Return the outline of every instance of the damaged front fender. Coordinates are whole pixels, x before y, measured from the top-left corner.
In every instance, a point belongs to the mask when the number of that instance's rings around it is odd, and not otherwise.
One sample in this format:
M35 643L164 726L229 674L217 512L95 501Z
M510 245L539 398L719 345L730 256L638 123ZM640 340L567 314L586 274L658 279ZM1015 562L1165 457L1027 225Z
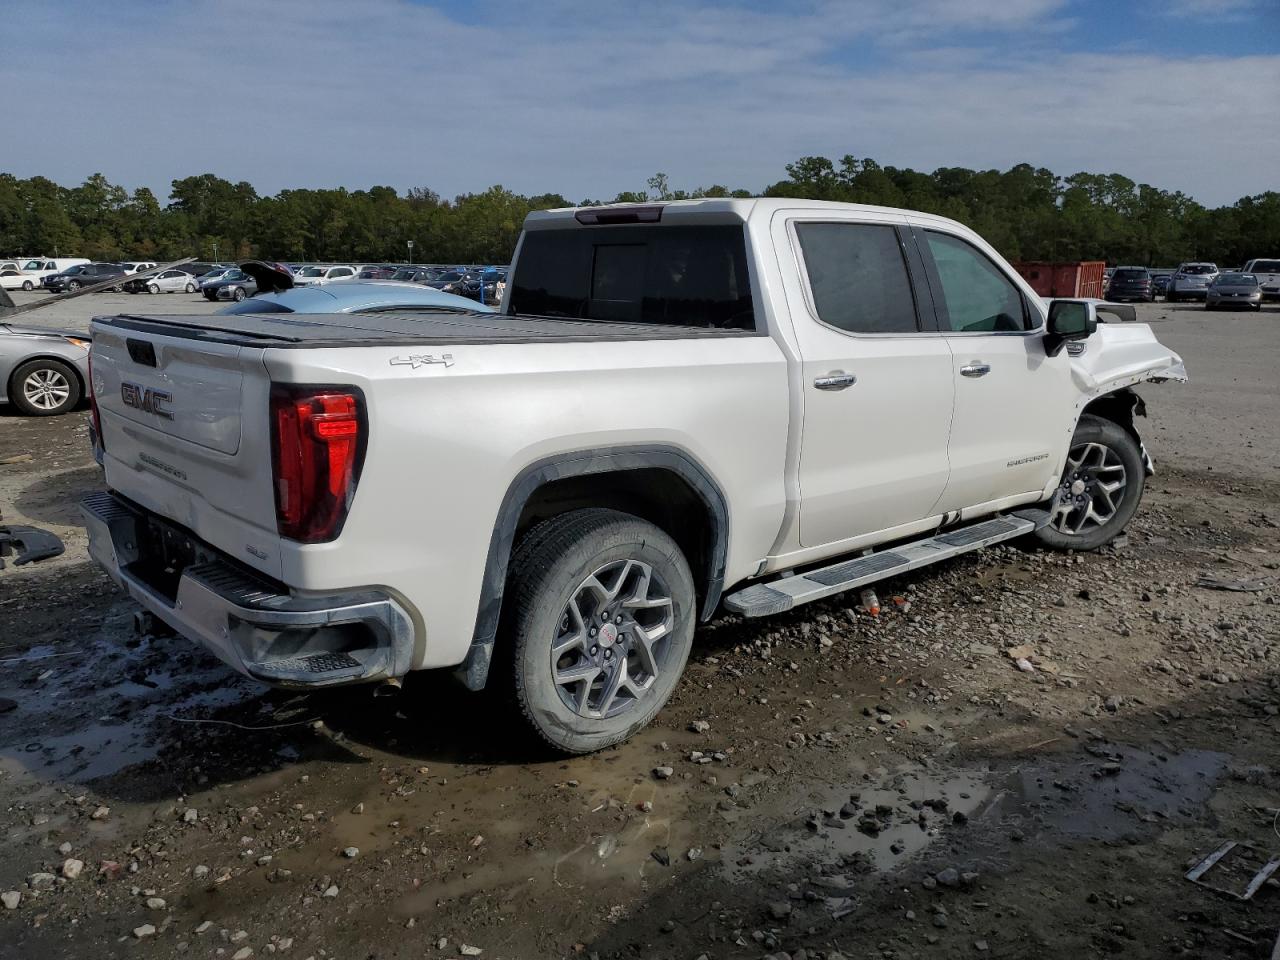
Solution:
M1181 357L1157 339L1148 324L1100 324L1095 333L1084 342L1084 348L1071 357L1072 377L1086 405L1092 399L1145 381L1158 382L1172 381L1187 382L1188 376Z
M1136 427L1135 417L1147 415L1145 401L1132 387L1140 383L1186 382L1188 378L1182 357L1158 341L1148 324L1100 324L1095 332L1071 358L1073 380L1080 393L1075 419L1085 412L1093 413L1120 424L1138 443L1148 476L1154 473L1154 464Z

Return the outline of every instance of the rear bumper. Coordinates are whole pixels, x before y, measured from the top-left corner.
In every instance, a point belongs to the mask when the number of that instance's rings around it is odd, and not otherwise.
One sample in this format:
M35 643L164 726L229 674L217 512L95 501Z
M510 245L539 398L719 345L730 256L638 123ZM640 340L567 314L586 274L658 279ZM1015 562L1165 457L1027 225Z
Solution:
M231 667L262 682L285 687L315 687L367 682L402 676L408 671L413 648L413 627L409 615L393 598L373 589L326 595L299 594L259 578L231 562L220 552L111 492L99 492L86 497L79 505L89 534L89 555L138 603L179 633L202 644ZM148 545L158 534L178 541L175 546L193 557L168 588L159 585L154 575L158 558Z

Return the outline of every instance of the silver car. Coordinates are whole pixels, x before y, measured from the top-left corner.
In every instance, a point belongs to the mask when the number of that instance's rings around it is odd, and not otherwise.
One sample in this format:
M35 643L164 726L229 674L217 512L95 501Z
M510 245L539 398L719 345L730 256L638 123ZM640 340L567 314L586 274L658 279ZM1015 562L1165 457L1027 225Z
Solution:
M1255 311L1260 311L1263 295L1257 276L1245 273L1224 273L1219 275L1207 289L1205 305L1207 310L1249 308Z
M1205 299L1209 286L1219 274L1216 264L1205 262L1188 262L1180 265L1171 278L1166 291L1166 301L1176 302L1186 299Z
M65 413L75 408L83 397L88 379L89 338L76 332L22 327L0 323L0 403L10 403L22 413L34 416L50 416Z

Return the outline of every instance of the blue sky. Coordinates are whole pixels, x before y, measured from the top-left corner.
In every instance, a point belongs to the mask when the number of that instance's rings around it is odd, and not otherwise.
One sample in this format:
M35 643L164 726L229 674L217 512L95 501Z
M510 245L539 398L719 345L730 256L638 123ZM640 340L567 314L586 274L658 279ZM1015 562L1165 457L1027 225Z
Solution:
M76 183L97 170L127 187L150 186L164 199L171 179L204 172L251 182L265 194L287 187L428 186L447 196L500 184L523 193L556 191L572 199L609 197L663 170L677 188L719 183L756 190L785 176L784 164L806 154L870 157L895 166L1005 168L1024 161L1059 172L1118 172L1216 205L1280 186L1280 24L1276 0L808 0L792 3L755 0L476 0L111 0L8 4L0 47L0 80L13 114L0 141L0 171Z

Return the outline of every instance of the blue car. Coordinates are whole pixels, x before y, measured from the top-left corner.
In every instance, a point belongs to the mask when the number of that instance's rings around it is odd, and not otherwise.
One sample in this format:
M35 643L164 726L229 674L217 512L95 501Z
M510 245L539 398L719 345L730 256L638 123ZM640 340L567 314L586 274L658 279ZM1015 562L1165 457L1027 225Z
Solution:
M332 283L321 286L290 287L289 279L270 266L258 264L244 264L241 268L258 279L259 291L267 290L223 309L221 314L276 313L348 313L398 309L446 309L493 313L493 309L463 297L443 292L420 284L385 280L361 281L354 280Z

